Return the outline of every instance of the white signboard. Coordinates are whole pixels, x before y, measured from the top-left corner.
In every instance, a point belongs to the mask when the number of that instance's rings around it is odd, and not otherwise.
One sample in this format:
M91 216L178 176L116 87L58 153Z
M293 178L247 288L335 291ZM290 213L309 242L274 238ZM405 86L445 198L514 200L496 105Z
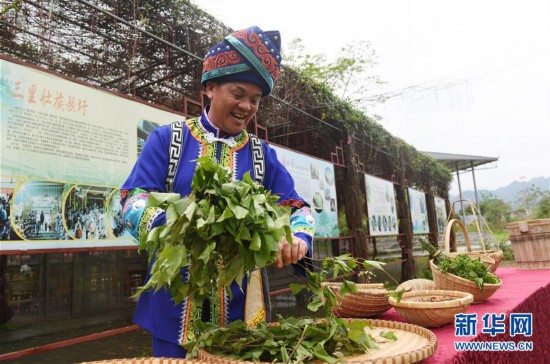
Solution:
M427 212L425 194L424 192L419 191L409 188L408 191L409 197L409 201L412 224L413 233L418 234L429 233L428 215Z
M394 187L392 182L369 175L365 174L365 180L367 199L367 204L369 219L369 231L371 236L394 235L398 234L398 223L396 209L396 204Z
M124 246L135 246L136 242L125 233L121 227L118 189L128 176L136 159L140 144L151 125L166 124L184 118L174 113L88 86L27 66L0 59L0 202L10 222L0 232L0 250L14 250Z
M445 202L446 201L442 198L435 196L434 199L434 204L436 213L436 217L437 225L438 232L444 232L447 218Z
M315 220L317 237L339 237L335 180L334 167L331 163L288 150L277 146L271 146L276 151L278 159L286 168L293 178L295 183L295 188L298 194L310 204L312 213Z

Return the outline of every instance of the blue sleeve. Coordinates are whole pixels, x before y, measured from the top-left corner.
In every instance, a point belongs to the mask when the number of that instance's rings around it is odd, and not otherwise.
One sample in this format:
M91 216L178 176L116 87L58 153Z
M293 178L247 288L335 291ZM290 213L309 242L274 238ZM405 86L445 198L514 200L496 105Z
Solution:
M170 125L155 128L147 140L128 178L120 189L129 191L138 188L149 191L155 191L164 192L164 187L168 169L169 159Z
M170 126L163 126L153 130L146 142L128 178L121 188L121 202L123 206L123 218L124 224L128 231L138 240L154 227L159 226L165 223L165 213L162 209L147 207L148 196L150 191L164 191L164 187L169 161L169 152Z
M315 232L315 223L308 204L295 190L294 180L286 169L278 159L275 150L270 147L263 142L266 164L264 182L265 187L280 197L278 204L292 207L290 221L292 234L306 242L308 246L307 258L311 259L313 255L313 239Z

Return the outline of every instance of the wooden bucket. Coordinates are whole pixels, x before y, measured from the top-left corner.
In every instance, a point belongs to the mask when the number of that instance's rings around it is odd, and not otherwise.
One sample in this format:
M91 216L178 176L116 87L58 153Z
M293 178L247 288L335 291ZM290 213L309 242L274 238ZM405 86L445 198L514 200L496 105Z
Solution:
M540 219L538 220L530 220L511 223L507 225L510 233L510 238L515 259L518 269L530 270L541 269L550 269L550 219Z

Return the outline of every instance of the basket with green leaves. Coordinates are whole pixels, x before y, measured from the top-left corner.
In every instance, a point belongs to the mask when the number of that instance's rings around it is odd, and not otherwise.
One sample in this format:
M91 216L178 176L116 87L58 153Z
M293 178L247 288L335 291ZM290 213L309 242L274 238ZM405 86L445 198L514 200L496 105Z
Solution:
M450 257L455 257L462 254L464 255L468 255L475 259L480 259L488 268L491 273L494 273L498 265L489 253L489 251L481 250L473 251L471 246L471 242L466 228L460 220L456 219L452 219L448 221L445 229L444 236L445 254ZM456 252L451 252L451 246L450 242L451 238L451 233L454 226L457 226L462 233L466 247L466 251ZM482 245L483 243L482 239L481 241Z
M489 271L489 266L484 263L481 256L474 257L467 254L459 254L452 257L443 252L426 240L422 239L421 242L422 247L430 254L430 266L434 282L437 288L443 290L468 292L472 294L474 298L473 303L480 303L484 301L494 294L501 287L502 282L497 276Z
M166 210L167 225L152 229L140 243L140 249L154 252L155 260L150 269L150 278L137 295L148 289L170 289L175 303L180 302L189 294L199 303L214 290L223 288L229 291L229 285L234 280L239 284L250 271L265 267L275 261L279 241L284 234L292 242L290 234L289 209L276 205L277 197L256 184L247 173L241 181L232 179L229 172L207 158L198 159L190 195L182 198L176 194L151 193L148 206L157 206ZM249 327L242 321L235 321L223 327L197 320L193 321L194 329L202 334L184 345L189 356L211 361L229 362L250 360L272 362L300 362L314 360L333 362L347 356L364 354L380 345L386 346L398 339L389 327L402 331L404 339L399 345L409 350L398 354L407 361L412 354L418 361L432 354L436 346L434 333L407 324L382 321L372 324L365 320L345 320L334 316L333 308L337 302L336 295L329 286L323 286L329 272L336 277L348 274L360 265L372 269L369 264L348 256L326 258L320 271L306 271L307 279L291 287L294 293L306 288L311 294L308 309L315 312L322 308L326 313L323 319L282 317L272 324L261 323L254 327ZM338 292L342 295L358 290L353 282L345 281ZM407 334L413 333L415 338L422 338L422 343L407 347ZM182 268L189 269L189 279L183 282ZM376 337L368 332L376 333Z
M470 207L471 214L479 237L479 241L481 246L481 250L472 250L469 244L467 247L468 251L486 255L494 260L494 264L490 266L490 272L494 274L503 258L503 251L499 248L499 244L492 231L489 225L474 202L467 199L460 199L453 201L451 207L451 211L456 211L455 207L457 203L465 204ZM489 239L485 239L483 231L489 236ZM451 219L451 215L449 215L448 221L452 226ZM490 248L492 244L493 248ZM447 250L448 253L451 250ZM463 229L464 233L465 229Z

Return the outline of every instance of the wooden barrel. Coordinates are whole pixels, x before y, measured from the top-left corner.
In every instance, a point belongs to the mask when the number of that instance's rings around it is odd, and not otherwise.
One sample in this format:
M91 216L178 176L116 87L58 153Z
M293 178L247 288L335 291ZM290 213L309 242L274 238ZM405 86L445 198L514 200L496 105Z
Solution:
M550 269L550 219L540 219L538 220L530 220L511 223L507 225L510 233L510 238L515 259L518 269L532 270L537 269Z

